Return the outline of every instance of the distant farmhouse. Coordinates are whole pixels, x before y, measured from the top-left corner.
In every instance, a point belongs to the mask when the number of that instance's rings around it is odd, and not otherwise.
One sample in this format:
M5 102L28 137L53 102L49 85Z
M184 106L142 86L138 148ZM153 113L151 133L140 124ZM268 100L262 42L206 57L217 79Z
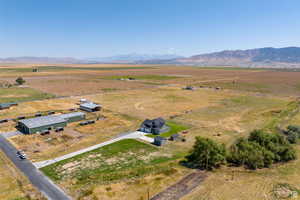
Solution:
M85 114L81 112L75 112L73 113L72 113L57 115L44 116L27 119L19 120L17 125L17 129L23 133L26 134L31 134L44 131L47 130L53 130L53 129L65 127L68 123L78 121L85 119Z
M80 104L80 109L87 112L94 112L99 111L101 110L101 106L92 102L88 102Z
M149 133L153 134L158 135L164 132L168 131L169 128L165 125L165 120L162 118L155 118L157 119L149 120L151 119L146 119L142 124L139 130L140 131L147 133Z

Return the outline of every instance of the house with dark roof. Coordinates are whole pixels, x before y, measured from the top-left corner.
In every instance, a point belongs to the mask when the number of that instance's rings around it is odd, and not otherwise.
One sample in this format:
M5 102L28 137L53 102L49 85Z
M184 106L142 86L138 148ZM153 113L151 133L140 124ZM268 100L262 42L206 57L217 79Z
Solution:
M158 135L163 132L166 128L165 124L165 120L162 118L155 118L157 119L149 120L151 119L146 119L141 125L140 129L138 130L146 133L150 133Z

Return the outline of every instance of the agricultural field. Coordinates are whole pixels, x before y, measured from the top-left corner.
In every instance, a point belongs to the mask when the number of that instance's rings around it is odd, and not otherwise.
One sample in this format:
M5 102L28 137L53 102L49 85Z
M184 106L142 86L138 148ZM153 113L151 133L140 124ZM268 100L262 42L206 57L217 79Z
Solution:
M0 186L0 199L8 199L8 200L12 199L12 200L16 199L21 200L40 199L44 199L41 195L36 189L32 187L29 181L19 172L5 155L0 151L0 179L1 177Z
M35 89L29 88L13 87L11 88L4 88L0 89L0 103L10 102L14 102L31 101L36 100L47 99L55 97L56 96L48 93L41 92Z
M163 117L171 129L161 135L167 138L176 132L186 140L170 141L161 148L138 140L126 139L45 167L41 170L76 199L125 199L142 200L161 192L196 170L185 167L180 163L192 148L196 136L207 137L229 146L239 137L246 137L254 129L274 130L278 128L285 128L288 124L300 125L299 98L300 72L260 69L220 68L199 68L201 67L147 65L143 66L131 65L71 65L53 66L39 65L38 72L32 72L32 66L24 64L19 66L0 66L0 78L12 84L17 76L22 76L26 81L26 87L12 88L10 92L0 89L1 102L14 101L24 101L17 106L0 112L0 119L21 116L31 116L38 112L54 111L65 114L70 108L78 108L78 101L83 98L101 104L104 109L96 114L87 114L87 119L93 120L100 117L94 124L80 127L79 122L72 123L61 133L52 133L46 136L36 135L18 135L9 139L16 147L25 151L31 161L35 162L55 158L117 137L123 133L137 130L143 120ZM290 190L299 190L299 160L287 163L275 165L270 169L262 169L254 171L233 167L224 167L207 173L207 178L183 199L201 200L216 199L224 200L239 199L280 199L275 194ZM0 126L0 132L13 131L15 123L9 122ZM187 86L194 86L194 90L182 89ZM300 158L300 147L296 146L297 151Z

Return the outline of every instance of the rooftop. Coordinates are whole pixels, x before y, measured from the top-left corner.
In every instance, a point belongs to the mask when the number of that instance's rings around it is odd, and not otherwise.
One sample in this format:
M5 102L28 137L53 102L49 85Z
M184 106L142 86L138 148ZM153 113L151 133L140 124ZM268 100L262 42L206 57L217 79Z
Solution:
M69 119L68 118L85 115L84 113L80 112L72 112L74 113L70 113L58 115L54 115L44 116L27 119L19 120L19 121L29 128L34 128L49 125L53 124L67 122L65 121Z
M62 114L58 116L64 119L66 119L79 116L83 116L86 114L82 112L71 112L73 113Z
M92 102L88 102L86 103L80 104L80 106L92 109L94 109L98 107L100 107L100 105L98 104L96 104Z
M43 126L45 126L58 123L63 123L67 121L63 118L59 116L56 116L52 115L50 116L43 116L34 118L19 120L20 123L22 123L29 128L35 128Z

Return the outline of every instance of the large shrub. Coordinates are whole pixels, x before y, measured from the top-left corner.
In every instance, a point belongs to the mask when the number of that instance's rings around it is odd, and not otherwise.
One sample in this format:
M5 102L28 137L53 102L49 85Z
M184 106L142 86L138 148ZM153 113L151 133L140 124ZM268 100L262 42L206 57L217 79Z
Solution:
M198 137L196 137L196 141L191 152L187 157L186 155L187 162L191 167L196 168L202 169L211 170L214 168L216 168L225 163L226 157L226 149L224 144L219 144L208 138Z
M16 83L19 85L21 85L25 83L26 82L22 77L18 77L16 80Z

